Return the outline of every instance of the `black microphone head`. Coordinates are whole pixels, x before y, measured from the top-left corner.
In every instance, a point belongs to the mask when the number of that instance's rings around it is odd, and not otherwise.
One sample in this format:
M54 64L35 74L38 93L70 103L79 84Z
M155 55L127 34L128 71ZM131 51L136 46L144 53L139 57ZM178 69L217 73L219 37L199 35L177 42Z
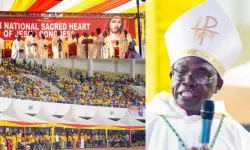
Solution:
M214 101L212 100L204 100L202 106L201 111L201 115L202 119L205 119L212 120L214 115Z

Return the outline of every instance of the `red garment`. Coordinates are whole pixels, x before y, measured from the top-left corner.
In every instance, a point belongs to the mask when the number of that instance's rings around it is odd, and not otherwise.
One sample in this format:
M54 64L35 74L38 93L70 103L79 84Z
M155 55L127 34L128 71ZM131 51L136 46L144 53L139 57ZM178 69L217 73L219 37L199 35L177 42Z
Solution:
M125 56L125 57L123 58L128 59L128 51L127 53L126 51Z
M115 56L114 54L115 58L119 58L119 47L114 47Z
M7 141L7 150L11 150L11 142L9 141Z

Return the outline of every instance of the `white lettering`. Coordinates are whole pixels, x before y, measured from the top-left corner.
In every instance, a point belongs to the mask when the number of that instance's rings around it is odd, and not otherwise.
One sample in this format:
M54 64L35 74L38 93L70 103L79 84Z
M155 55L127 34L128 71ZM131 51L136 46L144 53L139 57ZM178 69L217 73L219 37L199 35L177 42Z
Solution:
M86 30L86 24L82 24L83 29L81 30Z
M87 25L87 30L90 30L90 23L85 24Z
M18 35L23 36L23 31L17 31L17 35L20 34Z
M78 30L77 27L78 29L77 24L77 23L74 23L74 30Z
M45 29L45 24L43 23L41 23L41 30L45 30L44 27Z
M67 24L65 23L63 23L63 30L67 30Z
M20 27L21 25L21 30L25 30L26 28L25 24L24 23L21 23Z
M31 26L31 30L36 30L36 28L34 24L32 22Z
M14 29L17 30L18 28L19 23L14 22L13 25L14 23Z
M10 23L9 28L9 29L13 30L14 28L13 23Z
M25 27L26 25L26 30L31 30L30 23L26 23L26 24Z
M44 34L46 38L53 38L57 31L41 31L39 32L40 36L42 34Z
M70 23L69 26L69 30L73 30L73 23Z
M4 29L9 29L9 22L4 22Z
M59 29L58 28L58 24L54 24L54 30L61 30Z

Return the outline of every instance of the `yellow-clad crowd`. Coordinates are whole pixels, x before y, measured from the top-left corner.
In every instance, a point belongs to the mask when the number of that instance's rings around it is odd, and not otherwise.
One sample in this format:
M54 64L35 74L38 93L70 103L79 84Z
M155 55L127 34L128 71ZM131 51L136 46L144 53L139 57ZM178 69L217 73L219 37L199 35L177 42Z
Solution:
M48 150L52 147L55 149L72 149L90 147L105 147L106 145L106 138L104 134L90 134L85 132L79 134L67 132L67 133L63 132L54 134L53 136L48 134L48 132L44 134L40 133L30 133L25 135L19 132L15 132L11 135L8 131L6 134L0 134L0 150L6 150L4 149L10 150L23 149L28 146L32 150L43 149Z
M28 62L27 63L25 59L23 62L17 62L13 60L3 59L0 66L0 96L3 97L22 99L26 99L40 101L44 101L60 103L71 103L85 105L95 105L118 107L126 107L129 105L145 105L145 95L140 95L134 90L128 87L131 85L145 86L145 77L141 75L137 75L134 79L130 78L127 74L115 73L99 71L95 71L93 76L89 77L86 70L64 68L62 72L62 67L51 66L47 67L40 64ZM30 77L29 74L36 75L41 77L56 86L60 89L60 93L55 92L51 92L51 89L39 81Z

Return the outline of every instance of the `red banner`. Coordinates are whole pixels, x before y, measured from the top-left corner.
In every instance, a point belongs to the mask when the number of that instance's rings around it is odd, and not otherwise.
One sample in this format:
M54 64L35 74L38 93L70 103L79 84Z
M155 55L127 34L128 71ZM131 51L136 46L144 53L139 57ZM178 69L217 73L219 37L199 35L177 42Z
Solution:
M52 18L54 19L48 18L49 19L41 18L0 18L0 25L1 35L4 40L14 40L16 35L19 34L22 36L27 36L30 31L35 31L40 39L42 33L43 34L44 34L48 40L51 40L52 38L55 34L57 30L60 30L63 36L67 37L71 37L72 32L73 33L78 33L82 35L84 31L90 34L92 32L96 32L96 28L101 28L102 32L108 29L108 28L110 24L110 20L109 19L97 18L87 18L81 19L73 18ZM126 29L135 39L135 20L133 19L122 19L119 23L119 29L125 30L123 29Z

